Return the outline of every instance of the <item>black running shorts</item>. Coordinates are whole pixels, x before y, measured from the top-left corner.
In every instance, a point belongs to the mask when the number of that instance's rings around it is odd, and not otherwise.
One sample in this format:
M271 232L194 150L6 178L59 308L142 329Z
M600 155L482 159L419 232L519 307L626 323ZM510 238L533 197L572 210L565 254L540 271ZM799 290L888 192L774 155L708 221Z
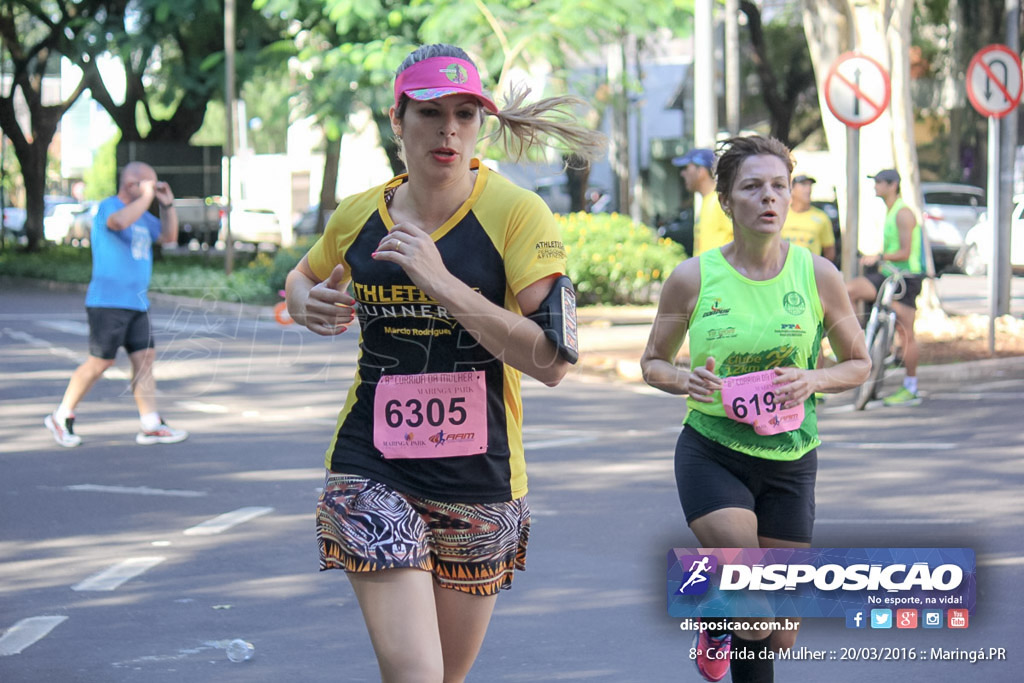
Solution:
M755 457L733 450L706 438L687 426L678 437L675 456L675 472L679 497L688 524L713 511L732 507L752 510L757 518L759 536L803 543L811 543L815 509L814 492L817 465L816 448L794 461L778 461Z
M123 346L129 354L154 347L155 345L147 312L127 309L87 307L89 327L89 351L92 356L107 360L115 360L118 349Z
M905 289L896 296L893 300L916 310L916 300L921 291L923 279L921 275L908 274L904 274ZM876 270L865 272L864 277L872 283L876 290L876 294L884 281L886 276Z

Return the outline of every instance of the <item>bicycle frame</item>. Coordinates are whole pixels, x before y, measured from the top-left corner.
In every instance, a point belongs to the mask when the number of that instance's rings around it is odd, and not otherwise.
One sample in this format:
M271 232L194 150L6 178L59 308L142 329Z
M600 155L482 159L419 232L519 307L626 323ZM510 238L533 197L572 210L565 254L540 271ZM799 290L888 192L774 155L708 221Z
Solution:
M855 401L855 408L862 411L867 403L875 397L882 383L886 366L894 360L894 354L892 350L895 334L897 317L892 305L893 301L905 288L904 276L897 270L889 268L889 274L879 288L865 330L865 338L872 366L868 379L859 388Z

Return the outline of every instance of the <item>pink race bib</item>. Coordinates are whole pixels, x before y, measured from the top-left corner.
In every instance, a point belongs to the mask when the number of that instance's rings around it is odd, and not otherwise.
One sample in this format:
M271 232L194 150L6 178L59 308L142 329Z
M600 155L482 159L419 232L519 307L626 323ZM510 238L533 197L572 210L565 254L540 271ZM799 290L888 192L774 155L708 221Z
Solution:
M758 435L771 435L796 430L802 424L805 414L804 406L802 402L796 406L783 410L775 402L775 387L772 383L776 375L772 369L732 377L724 378L721 392L723 405L726 414L730 419L753 426Z
M487 398L484 371L406 375L383 375L377 384L374 406L374 444L385 458L434 458L477 455L486 451L488 440L487 417Z

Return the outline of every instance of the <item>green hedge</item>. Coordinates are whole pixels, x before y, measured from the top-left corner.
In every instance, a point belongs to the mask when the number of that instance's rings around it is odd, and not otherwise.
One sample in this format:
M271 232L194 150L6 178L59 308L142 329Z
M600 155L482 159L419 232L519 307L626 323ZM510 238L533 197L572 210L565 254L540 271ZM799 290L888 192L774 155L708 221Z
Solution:
M220 300L259 304L272 304L280 299L278 292L283 289L287 274L298 262L309 247L308 242L267 254L236 253L235 267L231 276L225 274L222 254L214 256L208 253L169 253L155 260L150 291L196 297L205 296ZM10 249L0 254L0 275L45 279L63 282L88 283L91 275L91 249L66 246L50 246L34 253Z
M649 227L620 214L601 214L576 213L556 217L559 222L568 258L567 273L575 284L580 305L605 304L649 304L656 298L662 282L686 256L685 250L677 243L667 238L661 238Z

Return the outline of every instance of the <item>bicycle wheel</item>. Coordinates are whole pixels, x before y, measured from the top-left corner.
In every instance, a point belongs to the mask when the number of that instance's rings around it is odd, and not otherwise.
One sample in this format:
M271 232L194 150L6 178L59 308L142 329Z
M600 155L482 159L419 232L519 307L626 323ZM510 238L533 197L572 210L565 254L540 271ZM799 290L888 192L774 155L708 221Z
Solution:
M869 356L872 366L868 377L858 390L855 400L855 410L863 410L867 403L874 398L877 391L881 385L885 367L885 360L891 341L889 337L889 330L886 325L880 324L875 334L869 341Z

